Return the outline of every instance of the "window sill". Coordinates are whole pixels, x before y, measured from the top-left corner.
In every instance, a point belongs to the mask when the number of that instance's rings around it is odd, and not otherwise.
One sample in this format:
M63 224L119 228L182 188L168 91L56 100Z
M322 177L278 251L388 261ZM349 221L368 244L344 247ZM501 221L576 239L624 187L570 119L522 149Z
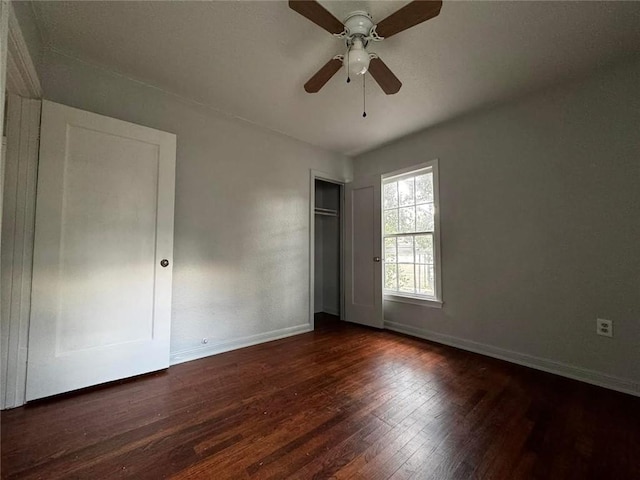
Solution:
M418 297L408 296L403 296L391 294L383 294L384 301L388 301L400 303L404 303L416 305L433 308L443 308L443 302L438 300L432 299L427 299Z

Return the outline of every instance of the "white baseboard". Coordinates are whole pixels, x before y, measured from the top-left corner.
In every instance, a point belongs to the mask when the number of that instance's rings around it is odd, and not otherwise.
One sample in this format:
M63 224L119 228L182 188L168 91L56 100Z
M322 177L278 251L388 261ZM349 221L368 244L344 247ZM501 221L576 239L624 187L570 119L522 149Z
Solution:
M340 314L339 310L337 308L327 307L323 307L322 312L332 315L337 316L341 315Z
M640 397L640 383L629 379L621 378L595 371L563 363L505 349L469 340L463 339L389 321L385 321L383 326L387 329L480 354L554 374Z
M284 338L312 331L313 329L309 324L297 325L299 326L290 327L254 335L239 338L214 344L208 344L171 353L170 361L170 365L174 365L237 349Z

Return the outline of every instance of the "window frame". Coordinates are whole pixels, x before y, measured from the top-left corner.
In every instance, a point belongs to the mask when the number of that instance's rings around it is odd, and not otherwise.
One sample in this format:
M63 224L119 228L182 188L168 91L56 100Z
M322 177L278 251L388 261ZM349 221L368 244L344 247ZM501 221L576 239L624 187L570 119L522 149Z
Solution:
M438 159L433 160L387 173L381 176L381 187L384 191L384 185L390 182L418 176L422 173L432 173L433 177L434 217L433 241L434 249L434 273L435 281L433 297L419 294L391 291L384 288L384 271L386 263L384 257L384 245L386 236L384 230L384 195L381 199L381 219L383 263L383 283L382 288L384 301L404 303L437 308L441 308L443 304L442 295L442 279L441 256L439 182ZM387 237L398 236L394 234Z

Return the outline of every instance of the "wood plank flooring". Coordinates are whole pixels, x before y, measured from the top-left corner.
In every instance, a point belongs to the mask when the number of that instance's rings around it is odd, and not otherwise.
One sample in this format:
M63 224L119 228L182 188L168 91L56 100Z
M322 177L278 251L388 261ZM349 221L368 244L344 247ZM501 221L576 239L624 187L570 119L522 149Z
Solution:
M640 399L395 333L364 328L325 318L314 332L178 365L167 371L2 412L1 475L3 479L285 479L421 479L640 479Z

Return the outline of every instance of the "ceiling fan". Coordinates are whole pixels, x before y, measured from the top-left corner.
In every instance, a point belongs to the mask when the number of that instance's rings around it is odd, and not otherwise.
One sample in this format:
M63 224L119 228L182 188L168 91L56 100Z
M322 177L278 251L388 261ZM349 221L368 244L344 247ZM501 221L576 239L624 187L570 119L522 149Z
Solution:
M364 11L353 11L341 22L315 0L289 0L289 7L336 37L344 39L347 49L344 55L336 55L305 83L304 88L307 93L317 93L337 72L343 64L347 72L347 83L353 77L364 75L368 71L386 94L395 94L400 90L402 83L376 54L368 52L366 48L370 42L378 42L423 22L435 17L440 13L442 1L417 0L409 3L377 24L369 13Z

